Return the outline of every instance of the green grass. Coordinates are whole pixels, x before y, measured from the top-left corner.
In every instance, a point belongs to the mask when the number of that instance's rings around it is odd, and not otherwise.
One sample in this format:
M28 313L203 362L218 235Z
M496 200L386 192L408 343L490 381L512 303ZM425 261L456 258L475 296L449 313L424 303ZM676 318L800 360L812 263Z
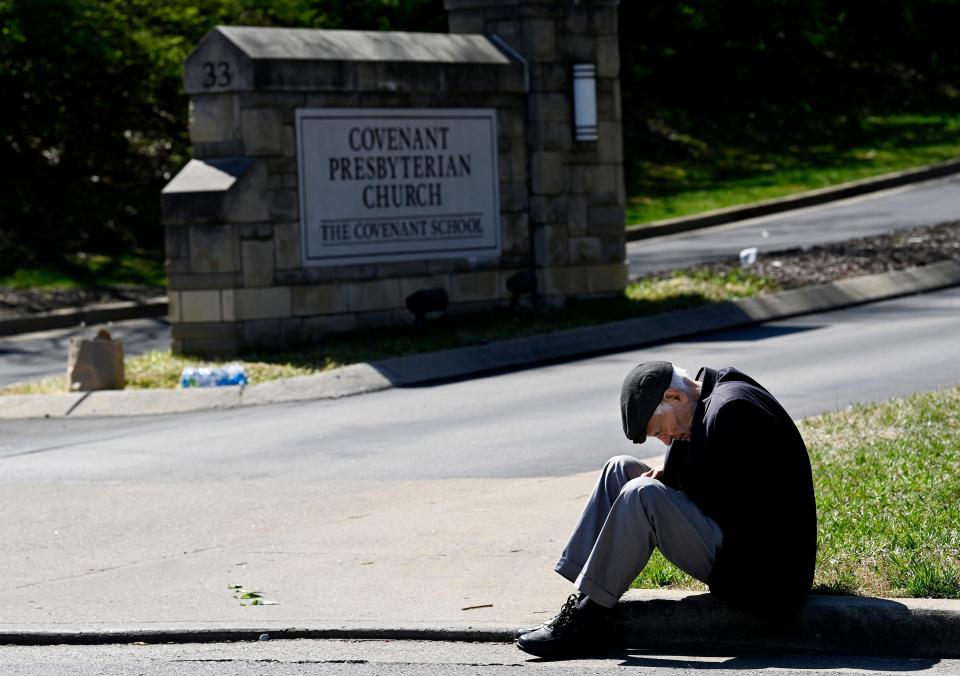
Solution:
M874 596L960 598L960 450L960 387L837 412L804 421L800 427L810 452L817 498L819 543L815 590L827 593L854 593ZM671 587L683 589L704 589L700 584L657 555L633 585L639 588Z
M640 589L678 589L696 591L706 591L707 587L682 571L664 557L659 550L655 550L648 563L638 577L631 586Z
M825 416L808 421L803 431L810 444L812 460L819 470L815 474L820 522L818 582L826 587L852 587L867 594L947 598L960 598L960 446L956 430L960 429L960 387L876 405L859 407L850 412Z
M504 308L489 313L443 317L429 322L423 327L401 326L330 336L316 347L272 353L245 354L239 360L245 367L252 383L299 375L306 375L353 363L491 342L693 307L710 302L736 299L778 289L771 279L737 269L723 275L712 274L702 271L678 272L665 279L646 279L629 285L623 295L617 298L570 302L565 308L536 311L529 309L512 312ZM182 368L203 363L197 358L177 356L165 351L128 358L124 364L129 388L157 388L177 386ZM62 392L67 387L64 376L11 385L0 389L0 395Z
M138 251L118 256L111 256L77 253L54 263L38 266L19 268L14 272L0 277L0 287L42 290L84 288L104 288L130 285L160 287L166 286L166 275L161 255L153 252Z
M762 147L750 147L748 138L741 145L713 147L694 139L679 139L692 149L690 159L674 162L640 162L634 165L627 203L627 225L639 224L783 196L894 171L960 157L960 113L947 114L874 116L867 118L858 130L836 133L803 145L766 144Z

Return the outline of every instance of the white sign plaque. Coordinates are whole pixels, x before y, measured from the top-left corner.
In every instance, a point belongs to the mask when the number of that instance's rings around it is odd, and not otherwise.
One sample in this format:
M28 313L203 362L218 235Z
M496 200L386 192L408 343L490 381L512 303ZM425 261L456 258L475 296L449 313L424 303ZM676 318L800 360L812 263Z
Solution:
M306 266L322 266L460 257L473 258L499 256L500 248L496 113L494 109L299 109L296 115L303 256Z

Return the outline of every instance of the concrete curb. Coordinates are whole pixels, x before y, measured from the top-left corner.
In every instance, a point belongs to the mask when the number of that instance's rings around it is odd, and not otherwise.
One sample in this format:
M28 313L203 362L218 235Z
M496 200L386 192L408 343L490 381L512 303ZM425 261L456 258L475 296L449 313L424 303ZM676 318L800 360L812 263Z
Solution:
M932 265L853 278L740 300L708 304L700 307L562 331L544 335L379 361L371 364L397 386L411 386L456 379L480 374L534 366L636 348L700 334L741 327L783 318L835 309L960 285L960 261L948 261Z
M316 628L300 627L278 628L274 627L240 628L221 627L217 628L196 628L144 630L66 631L59 632L29 631L0 631L0 645L49 645L62 644L77 645L116 644L137 642L152 643L199 643L257 641L265 634L272 640L309 639L391 640L432 641L503 642L513 641L513 629L472 627L461 628L414 628L362 627Z
M93 324L132 319L150 318L166 316L168 309L168 301L166 295L141 302L118 302L63 309L32 315L0 319L0 336L74 327L82 323Z
M108 391L46 395L10 395L3 397L0 418L119 416L144 415L233 408L239 406L338 398L398 387L412 387L610 353L721 330L742 327L773 320L842 308L960 285L960 261L946 261L937 264L859 277L736 301L710 304L696 308L506 341L352 365L324 373L235 388Z
M889 599L862 597L812 595L798 616L785 624L772 624L721 605L709 594L683 592L630 590L618 604L612 624L620 646L681 654L734 654L781 653L844 654L914 657L960 657L960 601L928 599ZM445 628L401 627L234 627L84 631L0 631L0 645L167 643L257 641L265 634L271 639L363 639L437 641L512 642L513 628L463 625Z
M918 168L891 173L788 196L686 216L656 221L642 226L628 226L626 230L627 241L635 241L681 233L822 204L829 202L960 173L960 159L954 159Z

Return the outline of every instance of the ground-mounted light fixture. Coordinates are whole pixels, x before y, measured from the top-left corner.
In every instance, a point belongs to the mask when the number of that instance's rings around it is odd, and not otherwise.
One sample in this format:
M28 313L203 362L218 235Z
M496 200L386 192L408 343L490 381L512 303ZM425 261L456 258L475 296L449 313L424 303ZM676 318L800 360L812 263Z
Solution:
M511 309L517 308L521 296L525 294L535 295L537 292L537 278L535 273L530 270L522 270L515 273L508 278L506 282L507 289L511 294L511 299L509 305Z
M573 96L574 110L575 140L579 142L594 142L598 140L596 84L596 64L573 64Z
M445 310L449 303L449 298L447 292L444 288L430 288L417 291L407 297L405 303L408 310L414 314L415 318L414 322L417 327L422 326L425 322L426 314L432 312L441 312Z

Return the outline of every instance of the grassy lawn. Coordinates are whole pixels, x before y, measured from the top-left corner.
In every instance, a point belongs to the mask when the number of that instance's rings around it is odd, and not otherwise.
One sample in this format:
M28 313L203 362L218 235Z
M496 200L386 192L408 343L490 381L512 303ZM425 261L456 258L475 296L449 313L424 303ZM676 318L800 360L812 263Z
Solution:
M639 162L634 168L628 190L626 224L638 224L783 196L889 172L960 157L960 113L937 115L896 115L868 118L856 134L841 134L809 144L753 148L747 146L709 147L690 138L688 143L694 150L690 159L671 163Z
M617 298L572 302L563 309L513 312L503 309L490 313L444 317L428 322L421 330L411 326L395 327L331 336L315 348L267 354L247 354L237 360L244 364L252 384L278 378L315 373L347 364L521 337L697 306L705 303L740 298L778 289L773 280L736 269L722 276L700 272L678 272L669 278L656 280L646 279L628 286L623 296ZM176 356L165 351L127 358L124 364L128 388L177 387L182 369L186 366L205 363L195 358ZM8 386L0 390L0 394L25 394L62 392L67 387L63 376ZM204 362L218 364L224 361Z
M0 277L0 287L41 290L48 289L101 288L131 285L139 286L166 287L166 277L162 255L140 251L116 256L109 256L80 253L69 256L54 264L33 267L19 268L14 272Z
M819 591L900 597L960 598L960 455L960 387L854 408L803 421L801 429L811 455L818 508L819 547L815 589ZM687 589L704 588L657 555L633 586L643 588L672 586Z

